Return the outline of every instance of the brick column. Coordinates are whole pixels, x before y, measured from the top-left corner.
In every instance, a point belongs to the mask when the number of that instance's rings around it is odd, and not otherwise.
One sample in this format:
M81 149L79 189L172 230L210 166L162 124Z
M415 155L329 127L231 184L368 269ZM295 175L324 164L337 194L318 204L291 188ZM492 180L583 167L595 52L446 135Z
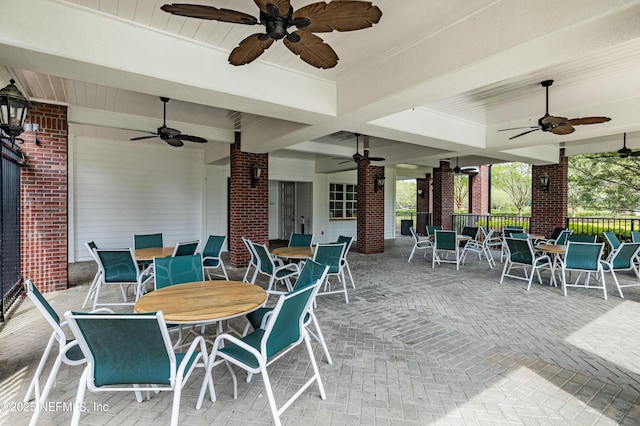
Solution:
M564 149L560 150L559 164L543 166L532 166L532 197L531 220L531 232L537 234L550 235L556 227L565 227L568 210L567 202L568 198L568 159L564 154ZM550 187L548 192L543 192L540 183L540 176L544 173L548 174Z
M254 154L241 151L241 133L236 131L234 144L231 145L230 152L229 218L229 240L230 262L232 267L239 267L246 266L249 262L251 257L241 238L243 236L257 243L268 245L268 197L269 193L268 178L268 154ZM253 187L252 182L252 172L254 164L258 164L262 169L261 179Z
M469 213L474 214L485 214L489 213L489 182L488 184L489 169L487 165L483 165L479 167L479 171L476 175L470 176Z
M67 107L34 102L25 122L40 125L37 135L38 145L33 144L35 135L27 132L21 136L26 140L21 148L25 154L28 166L21 171L21 274L24 279L31 279L41 292L49 292L67 289L68 281L68 144Z
M433 225L440 225L445 229L452 229L451 219L454 212L454 177L448 161L440 161L440 167L434 169L433 184Z
M384 252L384 188L375 191L375 183L377 178L384 178L384 167L371 166L368 160L358 162L357 214L357 248L359 253L366 254L380 253Z
M422 194L416 194L416 210L417 214L416 227L416 231L420 234L426 234L426 226L430 225L429 220L429 216L431 192L431 175L427 174L425 178L420 178L416 179L417 192L422 191Z

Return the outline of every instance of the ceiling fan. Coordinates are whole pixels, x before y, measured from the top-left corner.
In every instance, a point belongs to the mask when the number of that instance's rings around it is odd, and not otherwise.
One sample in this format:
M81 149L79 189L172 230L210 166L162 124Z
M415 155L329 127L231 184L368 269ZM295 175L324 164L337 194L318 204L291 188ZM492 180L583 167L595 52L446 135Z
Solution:
M519 127L513 128L501 129L497 131L505 131L523 129L532 129L516 135L509 138L509 140L519 137L538 130L541 130L545 132L551 132L558 135L566 135L574 132L575 130L573 126L577 125L596 124L607 122L611 120L609 117L604 117L600 116L579 118L568 119L565 117L558 117L549 115L549 87L553 84L553 80L545 80L540 83L546 90L546 114L538 120L538 126Z
M458 157L456 157L456 165L453 170L454 174L457 175L465 174L470 175L476 175L478 172L476 168L470 167L463 168L459 167L458 161Z
M338 164L348 163L347 162L353 161L357 163L363 160L374 161L384 161L387 159L380 157L369 157L369 151L368 147L364 147L364 154L359 154L359 138L360 134L354 133L356 137L356 153L354 153L351 160L347 160Z
M623 135L623 147L615 152L616 153L611 153L602 155L594 156L596 158L613 158L618 157L623 159L631 157L640 157L640 150L634 151L626 146L626 132Z
M163 125L158 128L156 132L146 132L153 136L143 136L131 138L132 141L148 139L157 137L171 145L177 147L184 146L183 141L187 141L201 143L207 143L206 139L199 137L182 134L179 130L167 127L166 124L166 105L170 98L163 97L159 97L163 103Z
M282 39L288 49L307 63L317 68L325 69L335 67L339 59L334 50L313 32L352 31L367 28L379 22L382 13L378 7L367 1L349 1L345 0L313 3L294 11L289 0L253 0L260 10L260 18L238 11L202 5L176 3L162 5L161 10L175 15L247 25L265 25L265 32L253 34L242 40L229 56L229 63L237 66L251 63L276 41ZM289 32L290 27L295 27L295 31Z

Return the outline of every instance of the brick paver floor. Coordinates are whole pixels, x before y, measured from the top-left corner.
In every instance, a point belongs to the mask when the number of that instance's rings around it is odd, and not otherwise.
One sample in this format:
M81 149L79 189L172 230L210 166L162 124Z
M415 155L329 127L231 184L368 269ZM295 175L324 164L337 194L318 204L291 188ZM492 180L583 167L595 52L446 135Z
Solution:
M384 253L375 255L349 254L349 258L357 289L349 289L349 305L341 294L319 297L316 311L334 362L329 366L319 346L313 342L328 399L321 400L316 387L309 388L282 416L283 425L591 425L640 424L640 287L625 288L625 299L620 299L608 275L608 300L603 300L602 291L570 288L568 297L563 297L560 289L548 286L549 274L543 273L544 285L534 283L530 291L526 291L526 282L512 279L499 283L502 264L490 271L486 262L470 257L458 272L451 263L432 269L430 259L419 256L406 263L413 243L407 236L387 241ZM18 411L51 330L28 299L23 299L9 312L9 320L0 326L0 425L27 425L32 413ZM205 400L202 410L194 409L203 375L197 370L183 391L179 424L190 425L248 425L271 424L271 416L260 376L247 384L240 373L238 400L233 400L231 376L222 365L213 370L218 401ZM81 417L81 424L121 426L167 424L170 416L172 393L153 395L150 400L138 404L132 393L87 393L88 412ZM43 413L39 425L68 424L72 414L64 406L74 400L82 367L62 367L50 396L50 410ZM302 348L293 352L269 369L278 402L284 400L311 372ZM81 307L88 285L81 285L46 296L59 313ZM230 279L241 279L245 269L230 269ZM638 282L632 274L620 273L622 282Z

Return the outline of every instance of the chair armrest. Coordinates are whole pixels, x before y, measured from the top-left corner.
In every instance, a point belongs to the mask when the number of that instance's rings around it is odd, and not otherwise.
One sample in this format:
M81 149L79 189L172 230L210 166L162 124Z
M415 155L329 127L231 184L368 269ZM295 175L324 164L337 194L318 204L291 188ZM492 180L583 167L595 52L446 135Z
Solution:
M205 368L207 367L208 363L208 357L204 337L200 336L196 336L190 345L182 361L178 367L177 372L177 377L184 377L184 371L189 362L190 359L196 351L196 350L199 345L199 357L202 357ZM193 364L195 366L198 360L197 356Z

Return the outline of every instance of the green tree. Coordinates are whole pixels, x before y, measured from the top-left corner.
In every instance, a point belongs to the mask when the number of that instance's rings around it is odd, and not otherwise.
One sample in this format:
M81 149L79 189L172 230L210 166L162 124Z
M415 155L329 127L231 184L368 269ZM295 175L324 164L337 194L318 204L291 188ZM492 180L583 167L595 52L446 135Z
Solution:
M416 209L417 185L415 180L405 180L403 181L398 181L396 187L396 208Z
M512 203L517 210L520 216L523 210L531 201L531 166L526 163L509 163L497 164L492 166L492 185L501 190L507 193Z
M576 194L576 204L584 208L598 210L611 210L618 214L625 211L635 211L640 205L640 157L621 158L613 152L611 156L593 155L582 155L569 158L569 191Z
M469 180L469 177L466 175L454 175L454 201L457 211L468 209Z

